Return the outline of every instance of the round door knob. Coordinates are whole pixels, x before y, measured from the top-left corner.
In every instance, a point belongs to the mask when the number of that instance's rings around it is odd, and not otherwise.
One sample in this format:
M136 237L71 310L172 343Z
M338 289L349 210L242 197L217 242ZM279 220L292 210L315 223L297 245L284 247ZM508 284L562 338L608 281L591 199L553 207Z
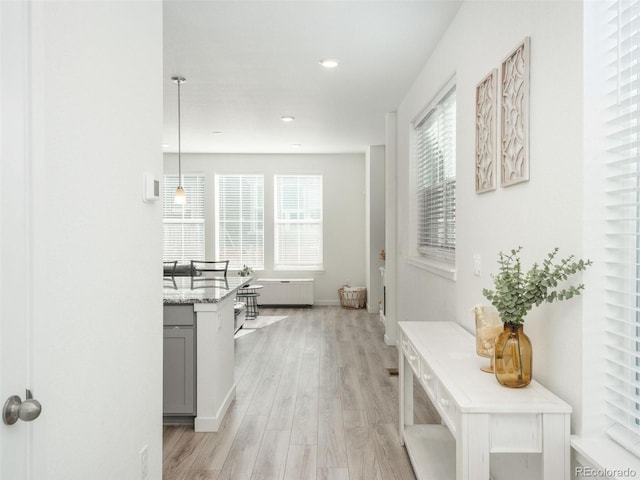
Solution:
M41 403L34 399L27 399L21 403L19 407L18 414L19 418L24 421L31 421L37 418L40 414L42 410Z
M37 418L40 414L42 410L41 404L37 400L33 399L29 390L27 390L26 400L23 402L19 396L15 395L8 398L4 405L2 413L4 423L8 425L12 425L16 423L18 419L25 421L31 421Z

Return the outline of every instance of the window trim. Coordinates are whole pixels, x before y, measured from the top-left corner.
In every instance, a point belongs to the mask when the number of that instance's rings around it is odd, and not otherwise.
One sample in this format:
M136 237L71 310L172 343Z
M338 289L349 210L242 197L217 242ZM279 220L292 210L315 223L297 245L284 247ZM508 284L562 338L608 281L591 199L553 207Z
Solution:
M451 281L456 281L457 277L457 270L454 264L447 262L439 261L421 256L411 256L407 258L407 263L412 266L416 267L420 269L434 274Z
M607 66L615 59L615 66L606 72L608 79L613 73L615 81L606 84L605 103L609 115L604 123L606 129L603 133L606 152L602 157L607 172L605 191L608 199L607 206L605 235L607 248L606 257L606 293L605 297L606 313L603 318L605 334L604 352L607 365L605 372L607 431L608 436L637 455L640 454L640 336L640 313L638 309L639 277L637 264L640 253L639 239L640 217L637 204L640 191L637 181L640 165L637 159L640 113L629 106L636 103L637 63L638 48L632 40L640 29L626 28L640 20L640 1L627 2L615 1L609 5L602 17L609 24L616 19L616 36L607 52Z
M607 20L601 9L609 6L600 2L586 2L584 8L584 58L583 75L585 79L584 110L584 141L583 182L585 222L583 232L585 257L599 260L583 274L589 293L582 297L583 318L582 351L590 354L583 355L582 370L590 373L583 375L582 391L591 393L582 399L582 416L577 435L572 436L571 444L577 460L583 459L596 467L613 467L612 459L616 458L614 467L632 466L639 473L640 460L637 443L625 447L607 434L612 423L607 416L607 386L609 382L607 370L607 344L611 341L607 331L606 317L612 313L611 307L606 305L615 289L614 279L611 275L609 254L617 245L611 234L621 232L612 213L615 209L608 188L614 180L611 169L606 164L610 159L606 149L613 151L605 138L612 126L607 124L611 117L612 108L609 99L613 93L607 84L615 78L604 66L614 66L610 58L603 58L603 52L613 52L601 39L614 37L602 29L602 20Z
M273 271L296 271L294 272L306 271L315 272L324 271L324 175L321 173L277 173L273 175L273 219ZM319 178L320 186L320 217L318 220L308 221L289 222L278 219L278 177L315 177ZM278 262L278 226L285 223L300 224L304 223L309 224L315 224L320 226L319 240L319 263L315 265L291 265Z
M265 269L266 246L265 243L265 230L266 226L265 219L265 175L262 173L250 173L252 172L237 173L223 172L225 173L216 172L214 176L214 187L215 191L214 196L214 222L215 226L214 243L214 250L217 257L221 258L220 246L219 242L221 233L220 224L220 219L219 182L221 177L260 177L262 180L262 195L260 199L262 202L262 258L260 264L252 264L247 260L239 260L243 264L238 266L233 263L234 259L230 263L230 270L240 270L245 264L255 271L261 271Z
M410 184L411 188L410 195L409 216L410 220L409 253L407 260L408 264L450 280L456 281L456 249L449 255L444 255L440 250L434 251L427 251L418 247L417 233L418 229L418 213L419 209L417 197L417 169L418 165L417 150L417 134L416 129L426 118L429 114L435 110L442 100L446 98L452 90L457 87L455 74L453 73L426 105L410 122ZM457 132L457 121L455 131ZM457 167L457 158L455 162Z
M187 178L201 179L202 185L202 218L177 218L165 217L164 206L162 214L163 236L163 261L169 261L178 260L179 264L185 264L192 260L205 260L206 256L206 175L200 172L182 173L182 184L186 191L189 188L185 186ZM202 238L199 246L202 252L201 257L197 258L187 258L183 255L179 258L171 258L165 257L165 249L164 224L202 224ZM173 188L167 193L165 189L167 179L177 180L178 175L171 173L163 173L162 192L162 196L161 201L163 205L165 201L165 193L170 195L169 203L173 203ZM189 202L180 208L185 209L189 207ZM187 191L187 200L190 195Z

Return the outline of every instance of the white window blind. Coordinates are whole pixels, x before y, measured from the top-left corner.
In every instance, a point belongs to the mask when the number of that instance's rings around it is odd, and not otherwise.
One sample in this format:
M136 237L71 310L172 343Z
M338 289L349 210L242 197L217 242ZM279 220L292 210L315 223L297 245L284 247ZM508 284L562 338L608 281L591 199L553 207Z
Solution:
M602 36L599 44L602 49L606 95L605 124L605 151L602 157L607 173L605 182L606 200L606 308L605 312L606 402L609 436L636 454L640 454L640 172L639 145L640 140L639 117L640 0L602 2L599 18Z
M456 229L456 202L455 197L456 175L456 99L455 86L446 91L424 117L415 127L416 149L417 209L417 249L420 254L453 263L455 259Z
M203 175L183 175L182 183L186 196L186 205L174 204L175 191L178 186L178 175L165 175L163 179L162 199L163 203L163 261L170 261L177 260L181 263L187 263L191 260L205 260L205 232L204 209L204 190L205 180Z
M264 177L260 175L216 175L216 254L218 259L230 261L229 267L233 269L241 269L244 264L254 269L264 269Z
M323 265L323 216L322 205L323 199L321 175L275 175L275 239L274 266L278 269L321 269Z

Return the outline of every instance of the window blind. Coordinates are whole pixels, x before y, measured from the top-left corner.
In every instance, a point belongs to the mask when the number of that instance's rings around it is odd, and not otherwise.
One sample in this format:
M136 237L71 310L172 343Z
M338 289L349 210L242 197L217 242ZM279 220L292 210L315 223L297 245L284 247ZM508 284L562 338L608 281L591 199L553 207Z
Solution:
M183 175L182 183L186 196L186 205L174 204L175 191L178 186L178 175L164 175L163 180L162 196L163 208L163 261L170 261L177 260L181 263L187 263L191 260L205 260L205 232L204 209L204 190L205 180L203 175Z
M606 95L605 118L605 151L602 157L607 175L605 182L606 203L606 306L605 310L606 408L609 436L637 455L640 454L640 359L640 166L639 149L640 135L639 120L640 0L602 2L602 14L598 16L602 35L600 45L602 49Z
M264 269L264 214L263 199L264 179L263 175L216 175L216 182L216 253L218 259L230 260L229 268L240 269L245 265L255 269Z
M417 209L417 249L420 254L451 262L455 262L456 222L456 203L455 199L456 177L456 101L455 86L447 92L415 127L416 149Z
M274 266L278 269L321 269L323 265L323 246L322 175L275 175L275 223L274 227L275 239Z

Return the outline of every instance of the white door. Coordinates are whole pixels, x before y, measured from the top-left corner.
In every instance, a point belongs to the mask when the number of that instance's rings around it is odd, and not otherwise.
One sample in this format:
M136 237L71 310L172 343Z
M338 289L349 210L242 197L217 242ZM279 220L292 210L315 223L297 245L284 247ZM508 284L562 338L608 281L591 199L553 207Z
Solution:
M0 365L0 406L11 396L17 395L24 401L26 388L30 388L30 343L32 300L29 287L33 271L30 252L32 230L30 206L29 121L27 115L30 95L29 86L30 82L28 64L29 12L26 4L22 2L0 2L0 162ZM29 449L32 424L19 420L11 426L0 421L0 477L4 480L28 479L30 468Z
M153 480L161 478L162 454L162 351L161 204L142 202L143 172L162 177L162 89L164 83L162 69L162 3L158 1L83 1L0 0L0 409L8 397L18 395L24 401L26 388L42 403L42 412L36 420L6 425L0 420L0 480Z

